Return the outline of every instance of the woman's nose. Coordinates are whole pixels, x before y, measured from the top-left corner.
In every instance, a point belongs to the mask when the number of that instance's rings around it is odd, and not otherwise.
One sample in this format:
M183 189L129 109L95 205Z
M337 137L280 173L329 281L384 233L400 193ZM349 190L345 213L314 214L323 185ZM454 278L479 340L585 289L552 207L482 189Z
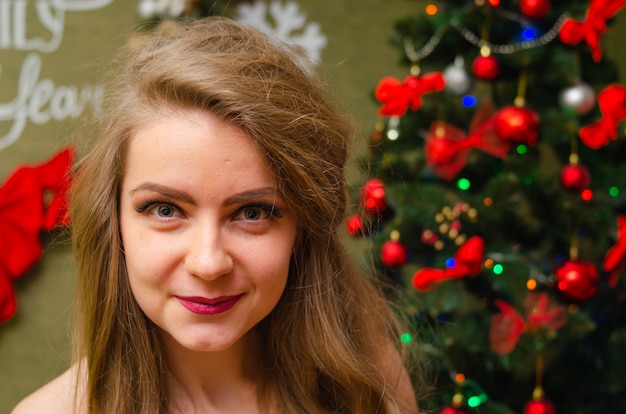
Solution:
M231 272L233 268L233 259L226 244L222 229L218 226L198 225L192 233L188 242L188 248L184 264L186 271L194 276L207 280L213 280L218 278Z

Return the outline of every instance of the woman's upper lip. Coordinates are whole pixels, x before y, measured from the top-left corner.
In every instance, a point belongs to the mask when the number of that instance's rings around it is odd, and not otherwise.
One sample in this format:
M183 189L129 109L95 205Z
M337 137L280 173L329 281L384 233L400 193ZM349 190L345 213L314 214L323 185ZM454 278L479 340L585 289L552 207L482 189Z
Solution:
M214 306L243 296L243 293L236 295L231 295L214 297L208 298L210 297L194 296L176 296L180 299L185 301L198 303L211 306Z

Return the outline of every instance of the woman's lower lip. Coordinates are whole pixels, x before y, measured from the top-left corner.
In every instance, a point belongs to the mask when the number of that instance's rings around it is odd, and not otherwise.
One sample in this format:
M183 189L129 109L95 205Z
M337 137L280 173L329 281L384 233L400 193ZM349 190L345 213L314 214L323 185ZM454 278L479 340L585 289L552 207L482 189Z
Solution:
M188 310L194 313L204 315L211 315L220 314L226 312L235 306L235 305L243 295L242 293L241 295L224 297L209 300L205 298L189 297L182 297L176 296L176 298L181 304L184 307Z

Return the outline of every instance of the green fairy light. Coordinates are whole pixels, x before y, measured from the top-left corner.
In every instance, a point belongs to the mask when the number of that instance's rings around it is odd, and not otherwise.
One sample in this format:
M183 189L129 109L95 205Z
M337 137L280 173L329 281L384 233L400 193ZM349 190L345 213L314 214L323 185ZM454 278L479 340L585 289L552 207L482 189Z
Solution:
M467 399L467 405L472 408L476 408L486 402L488 398L486 394L484 393L483 393L478 395L472 396Z
M463 383L463 396L465 400L467 406L471 408L476 408L487 402L489 398L487 394L481 386L475 381L467 378Z
M526 154L527 150L527 147L524 145L522 144L517 146L516 150L518 154L522 155Z
M406 332L401 335L401 342L405 344L407 344L411 343L412 339L412 337L410 333Z
M500 264L495 264L492 270L494 274L499 275L503 273L504 269L502 265Z
M613 197L617 197L619 194L619 189L617 187L613 186L609 188L609 195Z
M468 179L464 178L462 178L457 181L457 186L460 190L464 191L469 189L471 185L471 183Z

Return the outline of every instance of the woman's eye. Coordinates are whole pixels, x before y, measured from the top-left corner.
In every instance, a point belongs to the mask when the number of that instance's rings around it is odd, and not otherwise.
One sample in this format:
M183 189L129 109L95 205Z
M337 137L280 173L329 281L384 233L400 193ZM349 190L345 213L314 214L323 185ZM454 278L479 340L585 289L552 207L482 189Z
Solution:
M282 216L280 209L272 203L267 205L264 204L260 205L255 205L245 206L238 210L238 211L235 215L235 219L240 220L251 221L255 221L268 220L272 218L278 218Z
M242 212L244 219L254 221L262 219L263 213L260 208L247 208L242 211Z
M170 218L174 216L176 212L175 208L172 206L166 204L162 204L154 207L152 211L157 216L161 218Z

